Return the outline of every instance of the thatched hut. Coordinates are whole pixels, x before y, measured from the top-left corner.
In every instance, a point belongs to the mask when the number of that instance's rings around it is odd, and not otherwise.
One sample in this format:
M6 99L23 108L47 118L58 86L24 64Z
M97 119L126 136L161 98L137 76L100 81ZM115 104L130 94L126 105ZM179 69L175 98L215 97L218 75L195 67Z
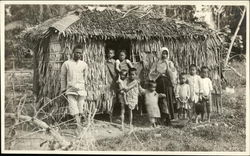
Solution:
M143 65L143 70L147 71L155 60L151 56L156 56L162 46L168 47L171 52L170 57L175 64L179 72L183 71L187 71L190 64L194 63L199 66L206 65L213 71L217 71L219 66L220 52L220 41L218 36L212 31L207 28L202 27L198 25L190 24L183 22L179 22L172 19L156 18L149 15L139 17L135 13L125 14L112 10L96 11L98 10L87 10L82 12L76 12L70 13L62 17L56 17L48 20L34 28L28 30L25 34L25 38L36 43L34 62L34 90L39 99L45 97L51 98L55 97L59 94L60 86L60 67L65 60L69 59L72 47L76 44L82 44L84 48L83 51L83 56L89 67L89 74L87 80L88 101L92 107L97 107L100 113L110 110L110 105L102 96L106 88L106 80L104 67L105 59L105 53L108 48L112 48L116 50L121 49L125 49L129 52L127 55L132 62L140 67L140 60L146 60L150 62ZM147 77L147 72L140 75L143 80Z

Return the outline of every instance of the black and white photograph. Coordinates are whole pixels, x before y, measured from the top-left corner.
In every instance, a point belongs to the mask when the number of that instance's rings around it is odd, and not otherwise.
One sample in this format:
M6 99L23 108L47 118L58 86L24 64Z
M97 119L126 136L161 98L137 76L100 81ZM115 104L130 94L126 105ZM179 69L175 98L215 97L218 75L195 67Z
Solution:
M249 1L106 1L94 1L90 2L78 1L1 1L1 8L1 148L1 152L6 153L63 153L70 154L99 153L106 154L110 153L123 154L135 153L142 154L190 154L194 153L209 154L249 155L249 22Z

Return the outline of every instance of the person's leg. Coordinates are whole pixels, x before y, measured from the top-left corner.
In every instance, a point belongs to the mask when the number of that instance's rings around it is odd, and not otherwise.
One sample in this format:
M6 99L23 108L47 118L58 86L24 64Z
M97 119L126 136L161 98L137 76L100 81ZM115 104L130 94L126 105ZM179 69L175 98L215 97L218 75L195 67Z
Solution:
M129 119L130 125L130 129L134 128L133 127L132 123L133 117L132 109L129 108Z
M180 119L181 113L181 108L179 108L178 111L178 119Z
M186 117L187 115L187 110L185 108L183 109L184 113L184 119L188 118Z
M198 123L198 117L200 113L199 106L198 104L194 104L195 112L195 123Z
M122 130L124 130L124 122L125 108L125 104L123 103L121 103L121 120L122 126Z
M76 132L75 130L76 135L79 135L80 133L80 126L81 122L79 114L78 104L78 100L75 98L78 98L74 95L67 95L67 97L69 104L69 109L70 113L74 118L76 122Z
M171 124L171 118L170 114L166 114L166 117L165 120L166 118L165 123L166 126L170 126Z
M80 116L85 117L85 116L84 112L87 111L83 109L87 107L84 106L86 105L85 99L87 99L83 96L79 96L78 99L78 107Z
M152 127L155 128L156 126L156 121L154 117L149 117L149 121L150 121Z
M205 109L206 105L204 100L202 100L201 105L201 119L202 123L204 120Z
M207 109L206 107L207 111L207 114L208 122L210 122L210 118L211 106L210 101L206 101L206 105Z
M79 114L78 103L77 105L78 102L76 98L78 98L74 95L67 95L67 99L69 104L69 109L70 113L76 120L76 121L78 125L79 117L78 119Z

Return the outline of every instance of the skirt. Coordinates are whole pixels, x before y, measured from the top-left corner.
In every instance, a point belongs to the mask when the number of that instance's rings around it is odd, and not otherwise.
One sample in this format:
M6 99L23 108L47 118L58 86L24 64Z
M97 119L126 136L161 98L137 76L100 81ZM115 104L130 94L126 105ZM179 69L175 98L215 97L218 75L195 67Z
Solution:
M159 100L159 105L161 113L169 114L170 115L170 119L174 119L174 113L178 112L177 111L177 109L176 105L174 105L175 96L174 93L174 89L170 79L169 76L159 76L156 81L157 85L156 89L157 93L162 93L166 95L166 98Z

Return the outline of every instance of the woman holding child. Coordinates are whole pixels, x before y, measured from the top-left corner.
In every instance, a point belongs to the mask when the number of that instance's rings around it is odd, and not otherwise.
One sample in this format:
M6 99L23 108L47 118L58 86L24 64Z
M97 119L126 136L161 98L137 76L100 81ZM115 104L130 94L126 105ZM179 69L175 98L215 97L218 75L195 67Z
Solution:
M169 119L174 119L174 114L176 111L176 109L174 105L174 97L175 99L174 92L174 86L176 83L176 76L177 71L172 61L169 60L169 52L168 48L164 47L163 47L160 52L161 52L161 57L156 64L157 65L154 65L150 71L149 75L150 79L156 81L157 85L156 89L157 93L162 93L166 95L166 96L167 97L160 101L161 118L162 117L165 121L163 122L167 125L171 124Z

